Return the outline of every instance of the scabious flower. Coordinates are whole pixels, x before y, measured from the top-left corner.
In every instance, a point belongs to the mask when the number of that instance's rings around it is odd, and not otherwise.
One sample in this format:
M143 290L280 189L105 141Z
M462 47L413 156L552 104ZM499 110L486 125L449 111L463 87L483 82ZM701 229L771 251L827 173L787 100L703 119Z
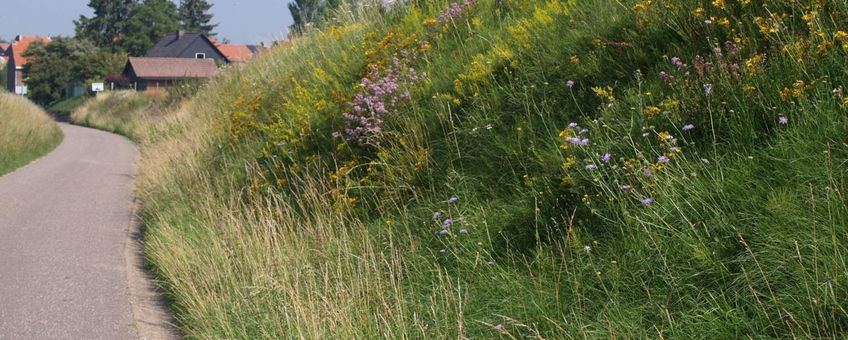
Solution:
M713 89L713 85L711 84L704 84L703 87L704 95L709 97Z
M578 133L578 134L582 135L587 133L590 131L586 128L581 129Z
M466 235L468 234L468 230L463 228L464 229L460 229L459 232L460 235Z
M583 251L588 254L589 253L591 252L592 248L591 246L587 245L586 244L583 248Z
M440 236L444 236L448 235L449 231L447 229L443 229L438 232L438 233Z
M692 124L687 124L682 127L683 132L684 131L689 131L695 128L696 127Z
M598 167L594 164L587 164L585 167L585 169L590 171L598 169L596 168Z
M625 185L620 185L620 189L623 193L624 192L628 191L632 189L632 186L627 184L623 184Z
M444 226L451 226L453 224L453 220L449 218L449 219L444 220L443 225Z
M641 202L644 205L649 206L653 204L654 203L654 199L649 197L649 198L642 199Z
M440 211L437 211L433 213L432 218L434 220L439 220L441 218L442 214Z
M651 169L648 167L647 167L643 169L643 175L646 177L652 177L653 173Z
M590 142L588 138L584 138L579 141L579 145L584 146L590 145L589 144Z
M605 163L607 163L609 162L611 158L611 154L609 153L605 153L605 154L601 156L600 160Z
M575 84L576 83L572 80L568 80L566 83L566 87L570 88L569 89L573 88L573 87Z
M787 125L789 122L789 121L788 117L781 115L778 119L779 123L783 125Z
M666 163L670 162L670 158L664 155L657 157L657 161L661 163Z
M568 128L575 128L579 125L577 123L573 122L572 122L568 124Z
M449 204L453 204L457 203L458 199L456 196L452 196L448 201Z

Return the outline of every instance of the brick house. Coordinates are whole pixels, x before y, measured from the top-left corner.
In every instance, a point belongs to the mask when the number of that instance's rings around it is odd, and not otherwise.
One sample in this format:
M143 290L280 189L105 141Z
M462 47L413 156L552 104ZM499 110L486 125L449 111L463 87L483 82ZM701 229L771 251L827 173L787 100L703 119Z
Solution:
M23 95L28 94L25 75L22 70L27 63L26 59L23 55L33 42L50 43L50 37L24 36L18 35L8 47L5 52L8 59L6 68L8 89L11 92Z

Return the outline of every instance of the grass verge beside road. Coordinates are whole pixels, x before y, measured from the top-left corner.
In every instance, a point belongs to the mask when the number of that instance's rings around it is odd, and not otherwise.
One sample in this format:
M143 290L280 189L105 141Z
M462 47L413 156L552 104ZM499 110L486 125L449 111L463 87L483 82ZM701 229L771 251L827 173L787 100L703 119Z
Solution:
M52 150L61 142L63 135L55 121L41 108L25 98L7 93L0 93L0 134L0 177L46 154Z

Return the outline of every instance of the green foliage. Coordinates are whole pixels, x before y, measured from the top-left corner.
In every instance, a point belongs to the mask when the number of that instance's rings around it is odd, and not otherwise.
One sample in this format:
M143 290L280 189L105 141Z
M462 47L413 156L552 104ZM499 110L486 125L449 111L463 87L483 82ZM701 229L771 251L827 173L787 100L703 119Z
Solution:
M293 32L301 32L305 25L318 22L326 17L330 12L341 4L342 0L296 0L288 4L289 9L293 18L294 22L290 28Z
M94 15L90 18L81 15L78 20L74 21L76 34L77 38L90 40L97 46L103 48L111 48L114 52L120 48L118 43L127 33L134 33L128 31L126 27L129 18L132 11L138 4L138 0L90 0L88 6L93 9Z
M121 42L121 46L132 56L142 56L160 39L170 32L176 31L179 27L179 14L176 6L171 0L145 0L143 3L133 8L126 23L125 30L126 31Z
M25 55L28 59L28 64L23 68L28 77L29 97L38 104L46 105L63 98L67 87L74 84L81 84L102 79L106 75L120 72L125 64L126 54L114 53L99 49L87 40L80 40L75 38L57 37L47 44L39 43L33 44L27 51Z
M203 33L210 36L216 35L213 31L217 24L210 24L213 16L209 11L213 5L204 0L180 0L179 12L180 26L183 30L190 32L196 32Z
M4 63L0 64L0 92L7 92L8 90L8 81L6 65L7 64Z

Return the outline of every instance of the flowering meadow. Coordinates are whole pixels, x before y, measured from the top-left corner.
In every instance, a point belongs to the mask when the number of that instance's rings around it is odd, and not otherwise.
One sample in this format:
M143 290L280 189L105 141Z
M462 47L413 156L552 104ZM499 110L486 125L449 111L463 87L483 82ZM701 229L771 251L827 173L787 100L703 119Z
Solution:
M848 32L848 3L843 0L660 0L626 1L590 0L410 0L385 7L363 3L341 7L335 18L205 86L193 99L173 107L169 117L148 123L138 181L147 254L171 299L182 330L191 338L844 338L848 333L848 205L845 198L848 169Z

